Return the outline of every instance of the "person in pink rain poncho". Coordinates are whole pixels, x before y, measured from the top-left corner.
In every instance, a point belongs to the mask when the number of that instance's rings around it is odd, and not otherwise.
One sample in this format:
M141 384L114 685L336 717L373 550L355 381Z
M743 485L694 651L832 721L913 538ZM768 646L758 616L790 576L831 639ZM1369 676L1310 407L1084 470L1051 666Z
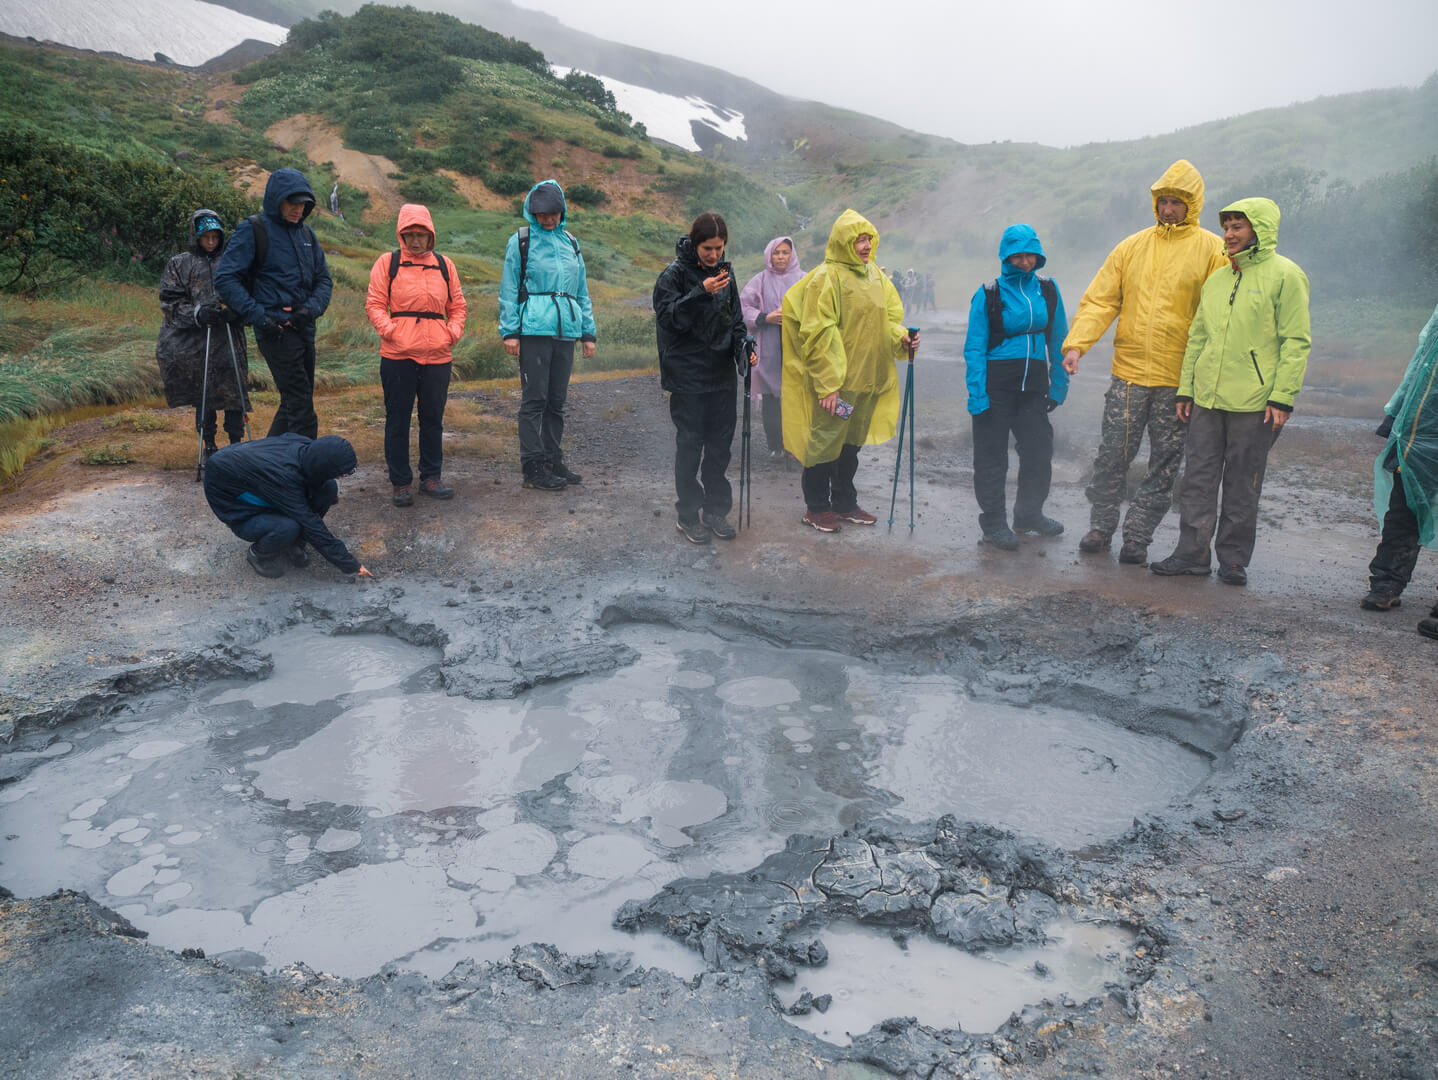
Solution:
M753 369L752 395L760 401L761 414L769 456L777 460L784 455L781 409L782 362L781 307L784 293L804 275L792 238L782 235L770 241L764 251L765 268L752 278L739 294L744 322L753 332L757 342L757 366Z

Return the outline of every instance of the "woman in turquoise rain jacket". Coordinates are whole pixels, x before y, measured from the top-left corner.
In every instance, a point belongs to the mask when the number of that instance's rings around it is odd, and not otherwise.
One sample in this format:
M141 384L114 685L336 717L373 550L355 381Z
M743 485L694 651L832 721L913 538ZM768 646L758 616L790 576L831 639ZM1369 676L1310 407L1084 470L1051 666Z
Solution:
M596 350L596 332L584 263L578 243L566 230L567 204L559 182L549 179L536 184L526 197L523 212L529 224L511 236L507 244L499 294L499 333L508 354L519 358L522 396L518 419L521 462L525 487L554 491L580 482L582 478L566 466L561 448L567 390L573 366L575 341L580 341L583 359L592 359Z
M1063 367L1062 343L1068 328L1062 297L1055 283L1036 274L1047 263L1037 232L1027 224L1013 224L1003 231L999 248L1001 276L979 288L972 297L964 352L968 401L973 427L973 480L983 539L1005 550L1018 550L1016 531L1045 536L1061 535L1064 525L1042 513L1050 489L1053 431L1047 414L1065 400L1070 377ZM1019 468L1012 529L1008 523L1005 490L1011 434L1018 450Z

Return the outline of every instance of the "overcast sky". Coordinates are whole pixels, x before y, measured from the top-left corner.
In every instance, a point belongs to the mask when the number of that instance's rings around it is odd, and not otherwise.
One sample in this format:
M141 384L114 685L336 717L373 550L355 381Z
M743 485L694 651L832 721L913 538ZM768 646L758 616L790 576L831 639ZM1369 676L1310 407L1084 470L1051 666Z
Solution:
M732 71L776 91L860 111L922 131L973 143L1010 139L1062 146L1156 134L1253 110L1362 89L1420 85L1438 66L1438 0L1209 0L1166 7L1151 0L862 0L514 0L522 6L548 12L578 30Z

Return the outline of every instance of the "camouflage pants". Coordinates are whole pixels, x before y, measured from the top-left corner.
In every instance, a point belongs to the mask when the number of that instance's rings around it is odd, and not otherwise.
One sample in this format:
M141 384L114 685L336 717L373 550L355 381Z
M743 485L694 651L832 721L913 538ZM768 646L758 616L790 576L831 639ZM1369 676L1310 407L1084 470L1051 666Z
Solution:
M1093 467L1093 477L1086 491L1091 504L1091 528L1110 535L1118 530L1121 503L1127 491L1129 469L1140 448L1146 428L1149 437L1150 453L1147 473L1133 497L1123 525L1123 539L1146 545L1152 541L1154 530L1170 508L1175 477L1183 455L1185 431L1176 414L1176 387L1146 387L1114 377L1106 393L1100 445Z

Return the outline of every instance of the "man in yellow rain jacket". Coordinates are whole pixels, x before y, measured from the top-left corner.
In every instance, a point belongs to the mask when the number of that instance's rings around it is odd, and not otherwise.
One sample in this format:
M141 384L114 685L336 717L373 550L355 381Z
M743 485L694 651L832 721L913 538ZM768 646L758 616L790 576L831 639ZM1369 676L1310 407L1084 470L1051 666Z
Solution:
M918 347L918 335L906 332L902 303L891 281L873 262L879 236L873 224L849 208L837 218L827 242L824 262L795 283L785 294L781 308L783 319L782 415L785 447L804 467L801 482L806 504L804 523L821 532L837 532L841 524L873 525L877 518L858 506L854 482L860 445L884 443L895 435L901 400L893 361Z
M1124 518L1120 563L1143 564L1155 529L1170 507L1172 487L1183 455L1184 429L1176 414L1175 395L1189 329L1205 279L1228 263L1221 238L1199 225L1205 187L1197 168L1180 158L1151 187L1156 224L1124 239L1112 250L1083 295L1064 344L1064 366L1071 374L1077 371L1079 358L1100 339L1117 316L1111 382L1106 394L1099 447L1087 493L1091 503L1090 531L1078 543L1084 553L1107 552L1117 527L1130 469L1147 429L1150 449L1148 471Z

